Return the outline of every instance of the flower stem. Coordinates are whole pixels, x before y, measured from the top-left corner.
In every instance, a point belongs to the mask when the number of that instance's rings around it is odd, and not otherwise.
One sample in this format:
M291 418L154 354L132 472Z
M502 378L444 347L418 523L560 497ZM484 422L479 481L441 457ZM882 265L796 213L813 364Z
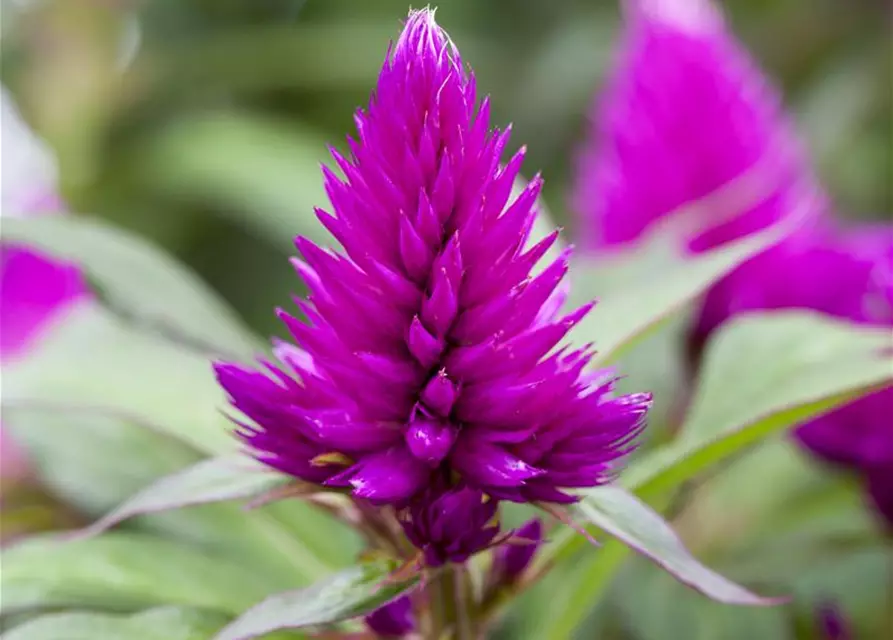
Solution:
M473 627L470 585L465 567L461 565L449 565L437 573L428 585L433 623L432 640L471 640L475 638Z

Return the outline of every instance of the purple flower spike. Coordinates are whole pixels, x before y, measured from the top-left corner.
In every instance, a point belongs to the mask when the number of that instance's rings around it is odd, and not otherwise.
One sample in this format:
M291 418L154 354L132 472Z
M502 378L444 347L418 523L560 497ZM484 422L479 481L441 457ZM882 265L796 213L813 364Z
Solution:
M611 398L611 384L594 385L584 372L592 353L558 348L568 331L584 317L592 305L561 315L567 252L533 276L534 267L556 241L557 232L537 242L530 237L542 180L536 176L513 202L509 198L525 155L523 148L502 166L510 131L491 129L489 100L478 103L474 78L429 9L411 13L403 32L385 60L369 107L356 113L357 138L348 140L349 153L331 152L340 174L322 169L332 212L316 211L319 219L341 245L343 252L324 250L303 237L295 240L302 257L293 261L310 294L299 305L306 323L285 312L278 313L300 347L277 345L278 364L263 362L264 373L219 362L216 373L234 407L248 419L237 432L261 461L307 481L346 489L377 504L414 505L431 487L460 482L467 488L437 499L467 512L473 494L476 517L435 516L468 525L496 504L481 501L482 494L519 501L574 501L562 488L593 486L608 481L639 430L650 399L643 395ZM425 544L439 561L459 557L491 534L476 530L477 538L450 547L456 537L445 521L430 533L445 546ZM416 539L423 543L428 526L419 524Z
M366 626L378 636L384 638L400 638L414 632L415 626L411 597L403 596L369 614L365 619Z
M543 538L543 525L539 519L534 518L516 530L509 541L497 548L494 554L494 560L491 572L493 584L512 584L518 580L530 564Z
M462 563L476 553L489 547L499 533L498 503L480 491L465 486L448 489L431 488L425 495L421 496L398 514L406 536L416 547L422 550L425 564L430 567L437 567L447 563Z
M716 219L718 211L704 207L706 233L691 239L690 249L701 252L765 227L794 211L805 198L813 202L810 212L817 219L823 215L826 207L777 93L725 27L722 16L709 0L626 0L626 28L614 74L593 113L592 140L584 146L578 161L574 205L582 220L584 242L596 247L634 241L654 222L688 202L701 199L755 168L772 183L759 204L725 221Z

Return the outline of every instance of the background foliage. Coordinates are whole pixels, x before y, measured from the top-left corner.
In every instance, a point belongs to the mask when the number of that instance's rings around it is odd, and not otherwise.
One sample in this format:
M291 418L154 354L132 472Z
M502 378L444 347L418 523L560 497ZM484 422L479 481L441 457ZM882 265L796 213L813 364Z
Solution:
M23 16L17 8L26 3L3 1L3 82L14 90L29 121L60 154L62 191L75 210L114 220L159 242L192 266L229 300L262 335L278 329L270 309L297 286L283 259L296 232L318 233L309 208L323 199L317 164L326 159L325 142L341 147L355 108L366 103L388 40L394 38L408 3L396 0L360 3L343 0L184 0L48 1ZM815 154L815 165L845 215L877 218L893 209L890 181L890 52L885 3L879 0L737 0L724 3L736 31L782 87ZM557 3L522 0L494 3L454 0L439 8L439 18L476 69L480 86L493 95L494 122L515 123L514 145L529 145L528 174L542 168L547 181L543 195L554 216L572 226L565 203L571 165L594 91L603 79L618 32L619 9L616 2L579 0ZM121 52L133 61L120 75Z
M388 40L396 35L407 5L393 0L365 3L344 0L93 0L3 1L2 82L13 91L27 119L58 153L62 194L75 212L109 221L152 241L194 269L211 287L199 296L178 271L158 270L158 257L137 248L120 256L97 253L91 229L50 220L58 251L94 266L113 308L130 318L168 321L195 337L248 354L256 348L253 335L283 334L272 313L299 285L286 261L294 234L320 235L310 207L324 202L318 164L326 160L326 142L342 147L356 107L366 102ZM566 549L563 569L532 590L507 616L500 637L565 638L578 623L577 636L644 640L674 638L813 638L816 608L829 600L839 604L864 638L883 638L891 560L849 480L827 473L776 437L753 452L712 451L724 466L706 477L687 478L682 498L662 493L678 453L712 430L737 429L761 437L796 420L791 414L755 428L746 397L717 382L740 376L779 414L756 369L774 354L771 341L745 361L753 335L774 336L788 347L793 339L783 325L749 328L762 333L727 334L721 346L738 370L718 368L706 379L679 440L668 443L679 424L685 389L676 338L684 314L643 338L621 361L629 389L654 389L657 403L647 448L657 453L632 467L623 484L666 513L698 559L761 593L793 593L794 605L780 609L737 609L706 601L613 542L600 549ZM14 615L36 602L111 609L107 619L41 618L48 639L61 628L93 639L100 624L120 635L158 625L162 638L199 638L269 593L306 583L350 563L359 543L351 533L305 505L291 503L246 515L233 505L214 505L142 518L106 538L87 540L54 556L37 540L17 550L4 575L4 609ZM113 381L116 413L101 419L74 413L20 417L17 431L36 457L45 483L85 521L101 515L154 478L226 449L225 423L203 409L220 403L217 388L206 384L204 357L140 333L116 317L84 308L37 362L16 375L18 386L39 386L52 401L108 398ZM815 166L844 216L878 220L891 211L891 55L885 3L875 0L736 0L725 3L736 31L780 84L814 154ZM618 32L618 7L603 1L481 3L455 0L441 5L437 16L478 72L478 85L493 95L495 121L515 123L514 142L531 148L525 171L545 171L545 200L554 218L574 229L565 202L573 159L593 94L602 82ZM833 326L815 326L808 336L826 347L805 371L792 348L790 361L775 362L775 376L808 380L797 396L802 417L817 410L843 374L868 370ZM33 583L39 561L77 578L78 593L62 582ZM588 271L584 293L609 297L609 274ZM75 364L88 365L77 388L46 374ZM148 533L158 554L172 559L166 568L145 557ZM111 575L77 558L109 558ZM203 574L217 589L182 582L191 573ZM163 426L163 432L119 428L125 422ZM114 375L134 362L134 376ZM134 276L146 287L129 291ZM245 575L246 563L264 577ZM167 548L175 538L192 544ZM219 560L237 554L236 564Z

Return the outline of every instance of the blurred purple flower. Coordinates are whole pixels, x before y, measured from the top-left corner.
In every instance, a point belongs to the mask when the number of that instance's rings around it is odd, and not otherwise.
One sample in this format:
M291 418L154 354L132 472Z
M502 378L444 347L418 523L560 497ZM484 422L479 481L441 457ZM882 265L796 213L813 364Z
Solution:
M792 308L811 309L858 323L893 324L890 302L893 298L893 227L869 225L855 230L837 230L800 236L761 256L713 287L706 296L703 310L693 331L694 353L698 353L709 335L730 317L747 311Z
M502 584L512 584L519 579L530 564L539 547L543 537L543 525L539 519L535 518L530 520L516 530L509 541L499 546L494 553L494 559L491 571L491 583L495 585Z
M317 216L343 247L344 253L324 250L302 237L295 241L304 258L293 263L310 290L309 300L297 303L311 323L305 324L282 310L278 313L302 349L281 342L275 349L279 364L263 361L264 372L230 363L217 363L216 372L234 407L248 418L237 431L259 460L301 479L348 490L377 504L407 505L415 520L409 528L434 559L454 559L485 542L487 527L473 532L482 539L460 537L453 527L484 526L497 506L481 495L518 501L574 502L562 488L595 486L612 478L619 460L632 449L651 399L647 394L613 397L613 382L583 372L591 357L591 349L553 351L568 331L584 317L592 305L559 316L568 257L566 252L535 276L530 272L558 237L556 231L527 249L542 180L536 176L512 203L507 203L524 157L523 149L500 168L510 132L490 129L488 99L477 106L475 77L463 67L458 51L427 10L412 12L402 34L387 56L369 107L356 113L358 140L349 139L350 156L331 151L344 179L324 167L325 184L335 215L319 210ZM437 507L411 500L459 477L464 487L437 499ZM472 518L435 510L448 505Z
M810 173L779 96L727 30L719 11L707 0L630 0L626 1L626 28L612 78L593 111L591 139L585 143L578 159L573 203L581 218L582 240L592 248L633 242L655 222L689 202L703 198L755 168L775 182L759 204L727 220L716 220L716 211L705 206L703 225L708 230L690 240L691 251L703 251L763 228L783 218L807 198L812 200L808 218L820 219L825 205Z
M25 356L45 328L67 305L86 294L85 283L76 267L50 259L31 249L4 243L0 248L0 355L2 364ZM2 95L2 148L3 162L1 204L3 216L30 215L59 211L64 206L55 191L55 167L49 150L28 128L4 89ZM15 444L0 427L0 473L4 478L19 477L25 472L26 462Z
M806 207L806 222L782 243L749 261L712 287L705 298L688 343L690 366L695 370L706 341L727 319L746 311L791 308L810 309L859 323L893 326L893 228L880 226L842 232L829 217L827 201L811 172L779 96L727 30L719 11L707 0L627 0L627 27L616 72L595 112L593 138L580 155L574 198L584 230L584 241L596 248L633 241L654 222L690 201L701 199L755 169L773 181L760 203L730 219L701 221L708 231L690 239L689 248L694 252L709 249L774 223L793 211ZM881 513L889 513L886 490L893 478L892 389L878 392L811 422L796 432L798 438L816 454L871 476L871 489ZM718 216L717 210L704 206L703 215Z
M411 597L403 596L369 614L364 620L369 629L380 637L387 638L399 638L414 632L415 626Z
M791 309L809 309L860 324L893 327L893 227L872 226L852 231L842 231L832 238L818 238L810 244L784 250L756 263L748 270L717 286L709 295L711 316L704 314L692 334L693 352L698 352L713 330L723 322L739 313L752 310ZM793 432L797 440L814 454L829 462L840 465L865 476L879 513L892 523L888 489L893 478L893 388L884 388L807 423Z
M818 624L821 635L821 640L851 640L851 636L847 622L838 607L832 604L828 604L820 608L818 614Z
M870 499L878 514L882 516L886 524L888 533L893 534L893 468L889 464L885 467L870 468L866 474L868 493ZM893 415L892 411L893 397L890 401L886 407L888 416Z
M594 111L593 140L581 150L574 201L584 229L584 241L600 246L634 241L654 222L687 202L702 198L759 165L778 185L761 204L691 240L691 248L699 252L769 225L790 211L792 202L815 190L791 125L786 119L779 96L726 29L720 14L707 0L628 0L626 4L628 25L613 78Z

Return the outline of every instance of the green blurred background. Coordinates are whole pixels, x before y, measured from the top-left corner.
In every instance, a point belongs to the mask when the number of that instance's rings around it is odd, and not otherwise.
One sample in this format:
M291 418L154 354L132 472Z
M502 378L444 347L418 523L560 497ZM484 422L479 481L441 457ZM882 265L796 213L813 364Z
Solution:
M285 259L296 233L318 234L310 206L324 203L317 163L326 161L326 143L342 146L356 107L366 103L389 39L396 36L409 5L403 0L144 0L54 0L42 2L2 0L2 82L13 92L27 121L57 150L62 192L73 210L106 218L151 237L197 269L262 333L279 332L271 311L299 286ZM887 3L880 0L736 0L725 3L731 24L767 71L779 81L814 154L815 165L843 215L876 219L893 210L891 199L891 55ZM545 198L555 217L574 228L565 206L574 149L579 143L592 98L605 76L619 32L620 13L617 0L475 2L452 0L439 7L438 17L478 73L479 87L492 95L496 123L515 123L514 145L528 144L527 174L542 169L547 180Z

